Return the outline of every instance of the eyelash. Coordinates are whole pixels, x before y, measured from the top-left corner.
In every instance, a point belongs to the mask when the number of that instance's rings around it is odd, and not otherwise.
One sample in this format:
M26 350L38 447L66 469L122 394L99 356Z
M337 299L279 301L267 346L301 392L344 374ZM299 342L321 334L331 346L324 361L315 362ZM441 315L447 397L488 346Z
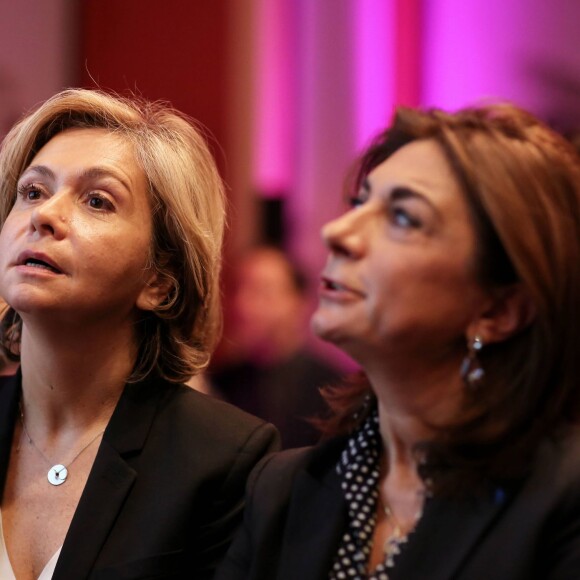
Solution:
M359 193L347 195L346 199L346 203L349 208L354 208L362 205L366 202L368 198L368 194L363 192L359 192Z
M94 191L89 191L85 196L90 208L99 211L113 211L115 207L108 197ZM28 196L31 192L37 191L41 196L43 193L43 188L34 183L26 183L17 186L17 195L28 201L36 201L36 199L29 199ZM103 208L97 208L90 206L90 201L93 199L99 199L103 204Z
M406 228L415 229L422 227L422 222L418 219L410 214L408 211L403 208L399 207L394 207L389 210L389 212L392 220L397 226ZM402 216L402 217L408 222L404 224L398 223L398 218Z
M105 196L96 192L92 191L87 194L88 202L93 199L97 199L103 202L104 208L97 208L91 207L98 211L111 211L115 209L113 203Z
M23 198L33 191L38 191L42 195L42 188L37 185L38 184L32 183L22 184L17 186L17 195Z

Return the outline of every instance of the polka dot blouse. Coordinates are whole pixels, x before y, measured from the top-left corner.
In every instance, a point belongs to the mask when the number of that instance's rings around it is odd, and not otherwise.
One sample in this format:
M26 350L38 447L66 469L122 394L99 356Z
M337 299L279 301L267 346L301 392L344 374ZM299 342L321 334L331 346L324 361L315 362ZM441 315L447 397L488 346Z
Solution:
M395 565L394 557L386 558L368 575L366 568L371 551L373 533L376 523L376 507L378 499L378 490L380 455L382 447L379 431L378 414L376 409L357 432L352 435L338 462L336 469L342 480L341 484L348 509L349 524L343 536L329 576L330 580L350 579L389 580L388 570ZM404 539L399 543L404 543Z

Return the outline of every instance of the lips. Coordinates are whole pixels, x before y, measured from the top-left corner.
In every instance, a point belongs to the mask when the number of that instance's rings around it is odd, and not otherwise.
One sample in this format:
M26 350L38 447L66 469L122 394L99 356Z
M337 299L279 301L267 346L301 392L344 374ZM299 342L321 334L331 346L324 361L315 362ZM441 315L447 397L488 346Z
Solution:
M346 290L345 286L334 281L326 278L322 278L322 284L325 289L336 291L341 290Z
M362 292L354 288L336 280L322 275L321 282L321 290L329 293L346 294L353 294L361 296L364 294Z
M17 265L46 270L58 274L64 273L58 264L47 256L40 253L25 251L18 258Z

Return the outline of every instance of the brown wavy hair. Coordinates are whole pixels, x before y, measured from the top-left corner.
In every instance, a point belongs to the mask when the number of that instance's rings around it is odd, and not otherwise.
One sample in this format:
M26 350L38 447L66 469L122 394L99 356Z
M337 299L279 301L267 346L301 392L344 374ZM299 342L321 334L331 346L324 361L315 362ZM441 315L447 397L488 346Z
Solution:
M171 289L166 300L151 312L143 312L138 324L139 353L130 381L140 380L153 371L173 382L185 381L206 367L221 330L219 283L222 241L225 217L223 184L202 132L193 121L164 103L154 103L135 98L125 98L96 90L72 89L58 93L16 124L6 137L0 151L0 226L4 222L14 204L18 179L39 150L54 136L70 128L102 128L121 136L132 146L136 160L146 175L153 216L153 237L149 261L162 278L170 281ZM2 320L0 344L13 361L18 358L22 321L11 307Z
M577 363L580 353L580 160L568 142L530 114L512 105L504 104L467 109L451 114L437 110L421 111L401 108L396 113L391 127L377 137L359 160L351 185L356 192L369 172L406 144L423 139L435 140L442 149L467 199L476 233L476 268L479 281L486 289L517 283L523 285L535 308L535 318L525 330L503 342L484 347L480 358L486 373L484 386L475 391L466 389L463 408L452 423L439 427L435 440L418 445L417 452L429 458L421 474L434 480L440 489L455 489L461 484L468 486L484 480L507 481L521 477L530 465L531 457L542 438L557 433L562 425L578 421L580 414L580 394ZM324 395L334 414L323 426L326 436L349 432L359 425L373 405L372 389L363 372L343 386L326 389Z

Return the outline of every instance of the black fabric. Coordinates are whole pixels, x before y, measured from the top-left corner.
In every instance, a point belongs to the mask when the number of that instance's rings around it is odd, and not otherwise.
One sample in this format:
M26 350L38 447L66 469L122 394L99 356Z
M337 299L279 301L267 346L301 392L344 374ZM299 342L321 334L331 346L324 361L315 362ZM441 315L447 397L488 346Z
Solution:
M529 476L519 487L510 490L496 489L488 494L474 493L472 497L454 498L431 497L417 526L389 573L389 580L578 580L580 568L580 431L571 427L561 438L545 440L539 449ZM216 575L216 580L323 580L327 579L348 523L347 506L336 467L345 445L345 438L339 438L309 449L295 450L275 454L260 463L250 479L244 523Z
M277 445L277 435L273 427L229 405L206 396L184 385L177 385L155 378L126 386L104 434L92 469L69 528L52 580L82 580L86 578L184 578L209 579L226 550L240 522L243 505L243 492L248 474L258 460ZM0 378L0 486L4 487L13 432L18 410L19 377Z

